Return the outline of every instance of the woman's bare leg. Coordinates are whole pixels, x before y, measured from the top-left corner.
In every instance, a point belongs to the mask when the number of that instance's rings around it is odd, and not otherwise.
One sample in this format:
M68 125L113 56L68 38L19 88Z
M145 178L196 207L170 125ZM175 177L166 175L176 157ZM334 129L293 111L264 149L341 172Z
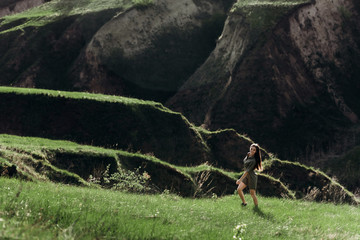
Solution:
M246 185L242 182L241 182L238 187L237 189L239 196L244 204L246 204L245 198L243 193L243 189L248 185Z
M256 190L252 189L250 189L250 194L253 199L255 207L256 206L258 206L258 201L256 195Z

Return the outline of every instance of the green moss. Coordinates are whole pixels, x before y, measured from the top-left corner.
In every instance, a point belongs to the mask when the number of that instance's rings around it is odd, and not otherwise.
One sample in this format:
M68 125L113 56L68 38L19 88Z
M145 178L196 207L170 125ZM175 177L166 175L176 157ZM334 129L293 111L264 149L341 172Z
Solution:
M102 102L116 103L120 103L128 105L148 105L157 107L159 109L165 110L162 104L156 102L137 99L135 98L131 98L112 95L95 94L91 93L81 92L76 92L62 91L42 89L28 88L6 87L0 87L0 93L13 93L19 95L31 95L35 96L38 95L42 95L47 97L58 98L64 98L75 99L90 100Z

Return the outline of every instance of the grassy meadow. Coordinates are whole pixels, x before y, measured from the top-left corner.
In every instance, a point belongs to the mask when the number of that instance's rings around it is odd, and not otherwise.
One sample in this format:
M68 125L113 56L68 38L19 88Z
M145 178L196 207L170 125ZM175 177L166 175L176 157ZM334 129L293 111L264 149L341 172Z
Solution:
M243 239L359 239L360 208L349 205L337 205L285 199L259 197L259 209L254 208L249 195L245 196L249 203L247 207L241 207L239 198L235 195L228 196L221 198L205 198L201 199L183 198L166 192L154 195L143 195L126 193L107 190L78 187L44 182L40 183L26 182L14 179L0 178L0 239L7 239L233 239L234 236Z

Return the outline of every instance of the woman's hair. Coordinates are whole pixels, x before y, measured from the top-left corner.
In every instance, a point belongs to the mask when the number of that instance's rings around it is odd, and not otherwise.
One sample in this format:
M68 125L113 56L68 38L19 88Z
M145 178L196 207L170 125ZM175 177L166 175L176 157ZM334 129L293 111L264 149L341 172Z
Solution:
M254 143L252 144L251 144L250 148L253 147L257 148L256 149L256 154L255 152L254 156L256 162L255 169L259 170L257 171L262 171L262 161L260 148L258 144Z

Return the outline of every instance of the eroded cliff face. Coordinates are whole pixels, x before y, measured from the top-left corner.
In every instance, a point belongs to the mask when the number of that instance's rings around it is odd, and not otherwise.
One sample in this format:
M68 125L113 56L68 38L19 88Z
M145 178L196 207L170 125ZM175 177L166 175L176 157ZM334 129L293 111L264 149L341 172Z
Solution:
M329 94L341 113L353 123L357 123L359 119L357 113L350 107L345 99L347 94L353 95L354 91L345 92L338 89L342 85L347 85L349 80L345 75L341 78L334 72L337 70L344 73L349 69L351 53L359 54L359 39L356 39L359 29L359 25L355 22L360 19L358 13L354 8L352 1L340 0L333 0L330 5L328 1L318 1L313 5L305 7L290 17L289 21L290 25L290 36L295 46L299 51L302 59L310 70L316 81L326 86ZM359 87L358 82L354 87ZM357 31L354 34L353 30Z
M74 76L77 80L74 86L83 89L88 89L133 96L141 98L148 98L162 101L175 93L178 89L206 58L215 46L215 40L220 33L226 17L227 10L231 5L231 1L203 1L185 0L181 1L167 0L157 0L152 5L141 8L135 7L119 14L106 24L95 34L78 63L76 67Z
M0 81L2 85L68 90L86 91L129 96L163 102L175 93L178 89L199 66L203 63L215 46L215 41L220 34L224 24L228 10L233 4L232 0L217 1L213 0L202 1L190 0L175 1L171 0L159 0L147 5L129 7L131 3L123 4L112 8L78 15L59 12L60 17L42 26L33 26L15 30L15 26L20 26L30 20L26 18L0 25L0 31L2 35L0 39L0 52L4 55L0 60ZM56 12L58 6L54 2Z
M245 15L234 13L227 17L222 35L218 38L216 47L204 64L184 83L176 94L166 104L174 109L183 113L198 125L205 123L208 127L208 123L212 110L214 104L223 97L232 80L231 75L237 63L242 60L247 50L253 45L250 39L250 27L245 19Z
M358 66L359 62L360 28L359 7L357 2L344 0L324 1L319 0L300 6L289 13L270 31L266 31L252 39L252 29L249 17L240 10L231 13L226 22L223 33L214 51L205 63L183 86L180 90L168 103L168 107L182 112L193 121L211 129L231 127L242 133L246 133L265 147L273 151L283 158L303 160L314 160L327 153L341 152L359 143L358 131L353 129L358 123L360 98L356 95L360 91ZM214 66L220 66L217 70Z

